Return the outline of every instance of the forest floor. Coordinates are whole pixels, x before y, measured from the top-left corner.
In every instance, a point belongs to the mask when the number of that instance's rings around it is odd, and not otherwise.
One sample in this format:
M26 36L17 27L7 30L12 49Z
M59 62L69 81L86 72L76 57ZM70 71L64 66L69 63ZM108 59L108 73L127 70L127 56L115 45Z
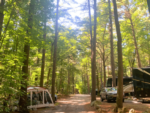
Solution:
M55 103L55 107L53 108L49 108L39 109L35 111L31 112L34 113L98 113L94 107L91 107L90 102L91 100L90 95L82 94L74 94L76 95L71 95L68 97L61 98ZM149 109L150 109L150 103L144 103L144 104L140 102L131 100L125 100L124 104L122 105L128 109L128 110L133 108L134 110L135 108L136 113L141 113L146 110ZM108 103L107 101L103 101L100 106L100 108L104 110L104 111L108 111L105 113L112 113L113 108L117 105L116 104L115 102L110 102ZM98 98L97 96L97 100L100 100L99 96Z
M94 107L91 107L90 102L91 100L90 95L82 94L74 94L76 95L71 95L68 97L58 99L56 103L54 104L57 105L53 108L49 108L39 109L36 111L31 112L33 113L98 113Z
M123 105L123 107L127 108L129 112L130 109L134 109L135 111L135 113L142 113L148 109L150 109L150 103L143 103L140 101L135 101L130 99L129 101L129 99L125 99ZM110 111L106 113L113 113L111 112L114 107L115 109L116 103L116 102L111 101L113 102L108 102L105 100L101 103L100 108L101 108L105 110L106 111ZM100 97L97 97L97 100L100 100Z

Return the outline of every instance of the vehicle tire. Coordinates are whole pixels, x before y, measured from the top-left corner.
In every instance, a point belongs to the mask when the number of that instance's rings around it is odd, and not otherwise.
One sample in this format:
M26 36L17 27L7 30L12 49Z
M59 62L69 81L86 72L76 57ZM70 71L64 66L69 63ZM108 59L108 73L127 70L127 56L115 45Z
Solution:
M123 101L124 103L124 98Z
M107 102L110 102L110 99L107 99Z
M100 95L101 99L102 102L103 100L103 99Z
M142 103L145 103L145 100L143 98Z

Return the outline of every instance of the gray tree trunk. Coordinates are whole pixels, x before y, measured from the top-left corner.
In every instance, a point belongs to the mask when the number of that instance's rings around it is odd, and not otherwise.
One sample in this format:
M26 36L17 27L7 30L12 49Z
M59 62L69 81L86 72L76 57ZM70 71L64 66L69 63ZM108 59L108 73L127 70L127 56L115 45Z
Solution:
M53 61L53 65L52 78L52 98L55 104L55 83L56 69L56 65L57 53L56 55L57 51L57 46L58 32L58 10L59 4L59 0L57 0L57 4L56 17L56 21L55 30L55 34L54 47Z
M96 67L96 32L97 18L97 11L96 13L97 9L97 5L96 0L94 0L94 37L92 41L92 45L93 43L92 48L92 96L91 94L92 98L91 96L91 102L95 100L96 100L95 90L96 84L95 85L96 81L96 77L95 73L96 69L95 71Z
M130 20L132 30L132 34L133 36L134 42L136 53L137 58L138 62L138 67L141 68L141 63L139 54L138 49L137 43L135 35L135 31L134 26L132 21L132 17L130 16L129 20ZM131 15L131 14L130 13L130 15Z
M25 56L24 54L25 60L23 62L24 66L23 64L22 70L23 76L22 75L23 80L21 81L21 85L22 85L20 90L21 90L22 93L23 91L23 95L20 96L19 105L19 107L20 113L29 113L29 112L27 108L27 86L28 74L28 70L29 54L30 48L29 44L29 40L28 39L24 39L27 40L24 42L26 42L24 46L24 50ZM31 36L31 31L33 24L33 18L34 12L35 0L31 0L29 8L29 13L28 22L28 26L27 35Z
M118 86L117 95L117 99L116 103L117 101L117 106L118 108L122 108L123 106L123 68L122 53L122 39L120 30L120 26L119 22L118 17L117 7L116 0L113 0L114 13L115 21L117 35L118 41L117 45L118 57Z
M111 63L111 67L112 79L113 77L112 82L113 80L112 85L114 87L116 87L116 82L115 69L114 56L113 42L113 32L112 21L111 8L110 0L108 0L109 8L109 30L110 42L111 56L110 57Z
M43 87L44 78L44 74L45 62L45 52L46 52L45 48L43 48L42 55L42 59L41 72L40 82L40 86ZM44 33L43 37L46 44L46 13L45 11L45 15L44 26ZM45 7L44 9L46 10Z
M0 5L0 42L2 37L1 35L3 26L4 13L2 12L4 12L4 8L5 0L1 0Z

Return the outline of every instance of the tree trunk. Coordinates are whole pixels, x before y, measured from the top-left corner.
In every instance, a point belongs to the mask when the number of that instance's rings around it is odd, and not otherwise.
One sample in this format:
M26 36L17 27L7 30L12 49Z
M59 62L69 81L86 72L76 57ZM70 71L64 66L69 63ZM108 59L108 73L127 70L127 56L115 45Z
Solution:
M90 94L90 90L89 81L88 68L87 70L88 65L86 63L86 69L87 81L88 93L89 94Z
M96 79L95 70L96 72L95 68L96 70L96 29L97 19L97 15L96 8L97 10L96 6L97 8L96 0L94 0L94 37L92 41L92 45L93 43L92 48L92 96L91 94L92 98L91 96L91 102L95 100L96 100L95 90L96 84L95 85Z
M115 87L116 87L116 82L115 69L114 56L113 42L113 34L112 21L111 8L110 0L108 0L109 8L109 30L110 42L111 56L110 55L111 65L111 70L112 76L113 80L112 78L113 83L112 86Z
M89 75L87 73L87 80L88 90L88 94L90 94L90 90L89 79Z
M40 60L38 56L37 58L37 66L39 66L39 65ZM40 52L40 48L38 48L38 55Z
M137 47L137 41L136 41L136 37L135 37L135 30L134 30L134 25L133 26L132 17L130 16L129 20L130 20L130 23L131 23L131 28L132 28L132 35L133 35L133 39L134 39L134 45L135 45L136 55L137 56L137 60L138 60L138 67L141 68L141 61L140 61L140 56L139 56L138 47ZM131 15L131 14L130 14Z
M148 8L150 14L150 0L147 0Z
M67 90L67 94L71 93L70 92L70 72L71 72L68 66L68 81ZM68 61L68 63L69 63L69 62Z
M123 99L123 69L122 54L122 39L120 30L120 26L119 22L118 17L117 7L116 0L113 0L114 14L115 18L115 22L117 35L118 41L117 45L118 55L118 83L117 98L117 106L118 108L122 108L123 106L123 101L122 103Z
M73 88L73 95L74 93L74 73L72 71L72 76Z
M44 74L45 62L45 51L46 51L44 46L42 53L42 59L41 72L40 82L40 86L43 87L44 78ZM46 12L45 10L45 14L44 27L44 33L43 37L46 44ZM45 7L44 9L46 10Z
M26 38L25 41L26 39L24 49L25 56L24 54L25 60L23 62L24 66L23 64L22 71L23 75L22 78L23 78L21 82L21 89L20 89L23 94L23 95L20 96L19 105L19 107L20 113L29 113L28 109L27 108L27 86L28 74L28 70L29 54L30 47L29 44L29 39ZM34 12L35 0L31 0L29 8L29 12L28 25L27 35L31 36L31 31L33 24L33 18Z
M1 0L0 5L0 42L2 37L1 35L3 26L4 13L2 12L4 12L4 8L5 0Z
M58 91L60 92L61 91L62 79L62 69L61 67L60 74L60 79Z
M89 14L89 18L90 24L89 22L90 26L89 24L90 30L90 36L91 50L91 75L93 73L92 70L92 64L93 66L92 61L93 63L92 59L93 55L92 57L93 46L93 42L92 33L92 28L91 19L91 15L90 4L90 0L88 0L88 4ZM94 93L91 93L91 97L92 95ZM93 99L95 98L97 97L93 97ZM92 97L91 100L92 102ZM94 79L93 77L92 79ZM93 80L92 82L94 82ZM93 88L93 85L92 86Z
M106 75L105 62L105 51L104 44L102 44L103 53L102 54L103 65L103 69L104 73L103 71L104 75L104 88L106 85ZM106 30L106 25L105 23L105 28L104 33L102 38L104 43L104 39Z
M104 80L104 88L106 85L106 71L105 66L106 68L105 63L105 58L104 60L105 57L103 53L103 68Z
M51 46L51 56L50 61L50 65L47 77L47 82L48 84L50 74L52 69L51 70L52 66L53 54L53 43Z
M91 19L91 15L90 4L90 0L88 0L88 4L89 14L89 18L90 24L89 22L90 26L89 24L90 30L90 35L91 39L90 37L91 43L91 50L92 48L92 28Z
M97 86L98 92L100 90L99 85L99 78L98 74L99 76L98 69L99 68L96 68L97 72L97 77L96 75L97 79Z
M149 57L149 62L148 60L149 63L149 67L150 65L150 54Z
M57 5L56 18L55 32L54 48L54 52L53 59L53 65L52 78L52 98L55 104L55 83L56 69L56 65L57 53L56 55L57 51L57 45L58 31L58 10L59 4L59 0L57 0Z
M101 62L101 89L103 86L103 82L102 78L103 74L102 69L103 62Z

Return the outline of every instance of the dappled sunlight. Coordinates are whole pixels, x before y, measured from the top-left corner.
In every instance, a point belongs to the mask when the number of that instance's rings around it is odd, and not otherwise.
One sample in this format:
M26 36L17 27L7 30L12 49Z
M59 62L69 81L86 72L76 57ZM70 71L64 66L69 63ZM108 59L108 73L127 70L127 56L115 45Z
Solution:
M137 104L140 102L134 101L131 102Z
M64 112L53 112L56 113L66 113Z
M96 113L95 110L95 108L91 107L90 104L90 98L86 97L88 96L82 95L74 95L74 97L70 97L64 100L61 100L61 99L56 102L59 103L58 106L53 107L55 108L42 109L38 110L39 111L35 113Z

